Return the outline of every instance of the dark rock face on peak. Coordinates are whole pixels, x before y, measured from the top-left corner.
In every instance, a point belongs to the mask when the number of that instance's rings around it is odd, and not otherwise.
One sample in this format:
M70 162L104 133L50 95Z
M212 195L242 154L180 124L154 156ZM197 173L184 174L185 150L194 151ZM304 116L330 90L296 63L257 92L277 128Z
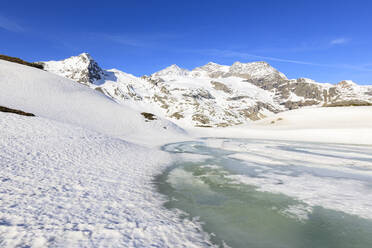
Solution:
M101 69L96 61L94 61L89 55L81 58L88 64L86 65L88 65L84 72L85 76L85 83L89 82L90 83L94 84L98 81L104 78L105 73L102 68Z

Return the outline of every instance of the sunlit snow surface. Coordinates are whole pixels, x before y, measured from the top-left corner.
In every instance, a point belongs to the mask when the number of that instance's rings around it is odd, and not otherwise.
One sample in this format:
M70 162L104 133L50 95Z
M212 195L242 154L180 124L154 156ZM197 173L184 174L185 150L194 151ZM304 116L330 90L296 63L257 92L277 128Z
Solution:
M32 118L0 112L0 247L155 247L199 247L208 246L207 237L201 232L199 226L187 220L181 221L176 213L162 207L164 199L156 190L151 182L154 176L164 169L171 160L170 155L155 149L150 149L83 128L37 117Z
M207 155L203 161L180 161L157 179L160 192L170 196L166 207L177 208L204 223L204 229L211 234L216 244L224 244L235 247L372 247L372 163L372 147L351 145L262 140L224 139L211 139L194 142L186 142L166 145L163 149L170 152L182 154L187 153Z

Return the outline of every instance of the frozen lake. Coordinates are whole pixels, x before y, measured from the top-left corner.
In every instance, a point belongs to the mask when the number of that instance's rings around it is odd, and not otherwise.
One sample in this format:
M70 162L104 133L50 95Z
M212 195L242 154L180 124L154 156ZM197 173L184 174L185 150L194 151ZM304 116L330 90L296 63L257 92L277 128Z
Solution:
M344 248L358 247L363 248L372 246L372 147L334 144L326 144L282 141L208 138L195 142L184 142L165 145L162 150L178 155L178 161L155 180L160 192L168 197L166 208L181 210L185 218L191 218L202 223L204 230L210 234L213 242L221 246L263 248L278 247L289 248L310 247Z

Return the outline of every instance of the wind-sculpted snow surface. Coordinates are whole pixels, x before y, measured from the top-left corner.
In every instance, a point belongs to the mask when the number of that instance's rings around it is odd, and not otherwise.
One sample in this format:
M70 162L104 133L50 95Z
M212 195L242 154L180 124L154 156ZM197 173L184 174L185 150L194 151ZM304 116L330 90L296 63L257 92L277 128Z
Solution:
M180 220L176 213L166 210L162 207L163 199L155 190L151 182L154 174L158 173L169 164L170 158L166 153L141 147L130 143L85 129L37 117L26 117L0 112L0 247L199 247L208 245L207 238L199 230L199 226L187 220Z

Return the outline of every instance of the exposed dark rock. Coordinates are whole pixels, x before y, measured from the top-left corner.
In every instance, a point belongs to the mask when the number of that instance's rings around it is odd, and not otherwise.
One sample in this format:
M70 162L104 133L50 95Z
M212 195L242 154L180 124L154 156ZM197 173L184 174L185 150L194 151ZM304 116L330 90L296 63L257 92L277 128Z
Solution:
M34 63L28 62L16 57L6 56L8 55L1 55L0 53L0 59L5 60L7 61L16 63L33 67L40 69L42 69L44 68L42 64L38 63Z
M224 84L216 81L211 81L212 86L213 84L214 89L218 90L223 91L226 93L231 94L232 92L232 90Z
M244 99L249 98L248 96L237 96L235 97L231 97L227 98L227 101L236 101Z
M133 99L138 101L143 99L142 98L139 94L138 95L134 88L132 84L128 84L130 85L127 85L127 87L128 95Z
M9 108L2 106L0 106L0 112L12 113L25 116L35 116L34 114L30 113L15 109Z
M97 81L103 79L104 73L103 69L101 69L96 61L94 61L89 55L87 56L81 56L81 59L88 65L87 68L83 69L82 72L82 78L80 79L80 83L88 83L88 82L93 84Z
M320 101L324 100L323 99L323 91L318 85L309 83L305 81L306 80L301 78L296 80L296 82L289 84L290 90L290 91L294 93L298 96L303 97L306 99L314 99Z
M176 112L171 115L170 116L170 117L175 118L178 120L184 118L184 115L180 114L182 113Z
M208 125L201 125L197 124L197 125L194 126L196 127L200 127L207 128L211 128L214 126Z
M296 101L298 102L291 101L287 101L283 103L288 110L298 109L298 108L307 106L311 106L320 104L320 102L315 100L308 100L304 101Z
M202 124L208 124L210 123L210 119L206 116L201 114L195 114L192 116L192 120L195 121L196 121Z
M215 99L208 90L202 89L195 89L190 92L182 94L184 95L182 96L191 97L195 99Z
M274 108L270 105L265 103L259 102L257 102L257 103L255 106L240 110L239 113L245 117L247 119L253 120L254 121L262 119L266 117L266 116L259 112L262 111L260 110L266 109L270 111L275 113L280 112Z
M345 101L341 101L325 104L322 106L327 107L336 107L353 106L372 106L372 103L370 102L358 100L343 100Z
M153 98L155 100L153 101L159 102L163 105L159 106L165 109L168 109L169 107L168 103L167 102L168 98L165 96L160 96L155 94Z
M144 116L144 117L146 120L147 121L157 120L156 115L152 114L153 113L142 112L141 115Z
M369 91L364 94L366 94L372 96L372 90Z

